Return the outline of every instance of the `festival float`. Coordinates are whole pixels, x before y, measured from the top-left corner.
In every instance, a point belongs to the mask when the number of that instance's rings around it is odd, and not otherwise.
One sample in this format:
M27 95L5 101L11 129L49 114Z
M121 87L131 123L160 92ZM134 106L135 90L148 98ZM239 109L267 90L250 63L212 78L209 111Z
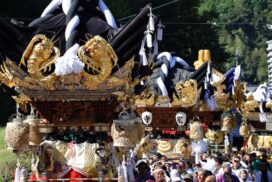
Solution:
M63 6L60 15L58 11L62 1L52 1L40 18L31 23L31 27L36 27L35 32L27 33L31 35L26 46L17 45L25 48L19 59L7 53L7 58L1 65L0 81L18 93L14 98L17 104L17 115L6 126L6 140L8 148L18 154L29 151L33 154L31 165L32 175L27 174L18 167L15 178L23 181L32 180L55 180L118 181L135 181L134 174L136 159L147 159L153 154L157 152L167 156L171 160L189 159L193 157L197 163L199 154L206 152L214 146L217 151L219 145L224 145L224 152L229 152L231 144L229 134L236 126L236 113L241 113L244 119L239 133L249 141L247 145L249 150L255 150L259 147L271 148L271 136L264 136L256 131L252 134L252 112L260 111L262 118L267 118L263 110L264 104L267 112L271 112L271 98L258 98L265 90L261 84L259 93L246 93L246 86L240 79L241 66L234 67L222 74L213 67L210 50L199 50L198 59L192 67L176 54L168 52L158 52L158 42L162 40L162 25L158 18L153 14L151 5L146 6L130 21L118 30L115 21L106 5L101 1L97 4L93 4L87 1L95 13L87 20L81 20L84 14L84 4L70 4L70 7ZM59 34L50 37L47 31L42 28L57 16L64 16L68 22ZM81 28L81 24L92 25L93 29L89 29L84 32ZM19 31L13 26L14 32ZM263 139L263 145L259 144ZM7 25L7 22L0 22Z

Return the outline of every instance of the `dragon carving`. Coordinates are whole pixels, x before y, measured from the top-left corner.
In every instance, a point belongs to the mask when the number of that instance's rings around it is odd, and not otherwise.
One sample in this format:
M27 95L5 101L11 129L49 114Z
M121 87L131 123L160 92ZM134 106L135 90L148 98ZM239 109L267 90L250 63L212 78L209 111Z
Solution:
M117 61L118 59L113 49L108 43L108 42L101 37L99 36L95 36L95 37L86 42L86 44L80 47L78 51L78 55L80 59L85 65L85 71L82 72L83 77L85 80L84 85L89 89L96 89L103 82L107 80L110 76L112 72L112 69L117 65Z
M106 89L123 86L129 82L132 69L134 65L134 60L132 59L126 62L124 66L120 68L114 73L112 73L113 68L117 66L118 58L110 44L100 36L96 36L89 40L82 46L78 50L78 57L84 64L84 70L79 74L71 74L58 77L54 72L53 67L55 62L60 56L60 52L58 48L54 47L54 43L52 39L48 39L45 35L35 35L24 52L21 60L19 66L15 62L8 60L1 65L0 70L0 81L10 87L17 86L25 88L37 90L41 89L52 90L59 89L58 83L68 79L72 76L78 78L78 84L84 86L85 89L93 90L100 89ZM69 90L70 90L70 87L64 87Z
M34 36L30 43L23 54L20 64L20 66L22 65L27 67L27 71L30 75L30 77L46 85L47 88L52 89L53 89L53 86L56 75L52 74L46 77L43 73L47 71L51 71L52 66L56 60L60 55L60 52L58 48L54 47L54 42L50 39L49 39L44 35L39 34L39 35Z
M96 36L91 39L84 44L86 45L81 46L78 51L78 56L80 60L85 64L83 73L82 71L82 76L84 81L84 85L86 88L91 90L103 88L109 88L121 86L129 82L131 71L134 65L134 59L127 61L125 65L112 74L112 70L117 64L118 58L113 49L110 45L106 40L99 36Z
M198 95L197 82L194 80L190 79L190 80L181 81L177 83L175 87L176 93L177 94L173 94L173 100L172 105L177 106L188 107L192 106L196 104L198 98L197 95Z

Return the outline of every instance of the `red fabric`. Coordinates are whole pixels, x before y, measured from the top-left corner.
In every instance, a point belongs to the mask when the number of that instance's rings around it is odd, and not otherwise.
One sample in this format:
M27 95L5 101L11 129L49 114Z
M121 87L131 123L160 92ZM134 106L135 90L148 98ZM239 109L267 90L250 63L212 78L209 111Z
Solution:
M36 176L36 173L33 173L33 174L29 176L29 181L37 181L38 180Z
M75 178L85 178L87 177L83 175L76 171L72 169L62 178L68 178L72 179ZM80 182L80 180L70 180L70 182Z
M202 122L204 123L202 124L204 132L207 132L208 130L208 124L206 122Z

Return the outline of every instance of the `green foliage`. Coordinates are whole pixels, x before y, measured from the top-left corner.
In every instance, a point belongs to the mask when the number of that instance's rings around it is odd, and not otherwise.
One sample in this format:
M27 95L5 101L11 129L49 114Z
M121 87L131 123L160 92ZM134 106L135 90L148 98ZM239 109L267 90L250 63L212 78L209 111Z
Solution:
M229 54L229 56L226 60L226 68L236 65L234 64L237 59L242 66L243 72L243 79L248 82L255 84L261 83L267 79L267 72L266 41L271 37L271 33L266 26L271 20L271 0L261 0L263 1L255 0L251 1L247 0L202 0L198 9L198 14L202 17L206 17L207 14L210 15L206 21L209 22L216 22L217 27L218 41L223 48L225 52Z

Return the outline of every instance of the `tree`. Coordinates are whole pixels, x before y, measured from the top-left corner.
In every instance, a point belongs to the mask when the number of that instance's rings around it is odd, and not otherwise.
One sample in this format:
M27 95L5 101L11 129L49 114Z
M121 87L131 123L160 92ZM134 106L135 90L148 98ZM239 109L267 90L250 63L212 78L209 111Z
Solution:
M270 22L272 14L270 10L271 8L271 0L231 0L202 0L198 9L198 14L202 17L207 17L206 22L216 22L216 29L218 37L218 41L223 48L225 52L229 54L229 56L226 60L225 68L228 68L235 65L236 58L239 57L240 63L242 65L244 80L250 83L257 84L266 80L267 80L267 71L266 42L271 36L271 32L267 29L266 24ZM237 56L237 49L239 54Z

